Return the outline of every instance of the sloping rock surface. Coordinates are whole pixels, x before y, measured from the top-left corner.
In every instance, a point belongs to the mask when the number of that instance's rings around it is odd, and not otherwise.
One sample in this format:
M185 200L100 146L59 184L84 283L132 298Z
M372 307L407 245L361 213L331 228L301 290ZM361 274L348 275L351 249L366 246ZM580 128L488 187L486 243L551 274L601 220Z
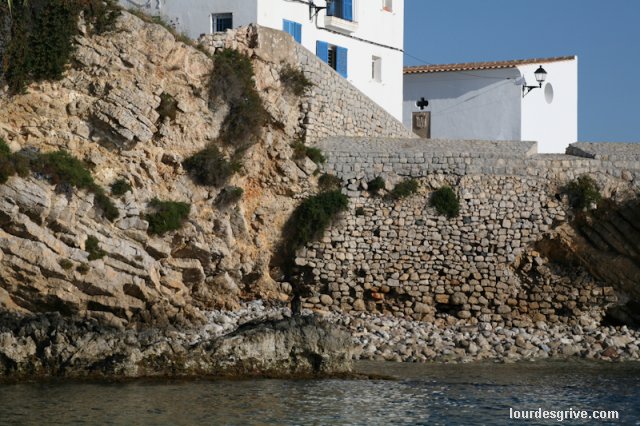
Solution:
M350 334L343 329L325 322L313 316L276 319L245 324L231 334L215 338L204 338L195 330L179 331L168 328L151 328L125 331L101 326L95 321L77 321L54 314L22 317L3 313L0 317L0 378L43 377L73 377L77 378L177 376L276 377L306 377L350 373L353 350Z

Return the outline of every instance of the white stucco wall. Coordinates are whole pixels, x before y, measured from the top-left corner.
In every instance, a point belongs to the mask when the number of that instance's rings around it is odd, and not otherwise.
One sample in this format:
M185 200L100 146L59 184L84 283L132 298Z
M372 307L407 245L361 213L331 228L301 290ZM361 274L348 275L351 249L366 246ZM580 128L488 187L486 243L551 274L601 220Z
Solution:
M534 89L522 99L522 140L538 140L538 150L542 153L564 153L567 146L577 141L578 137L578 63L577 59L547 63L518 66L528 85L537 85L533 73L541 64L547 72L547 79L542 89ZM553 94L552 99L549 95L552 89Z
M403 124L410 129L412 125L412 113L420 110L414 103L423 96L430 104L423 111L431 111L431 138L436 139L521 140L520 122L521 112L520 106L521 88L515 83L520 73L515 69L504 69L500 70L484 70L464 72L445 72L414 74L404 75Z
M147 13L162 14L177 25L177 29L196 39L201 34L210 32L210 17L212 13L233 13L233 27L243 26L252 23L276 29L282 30L284 19L302 24L302 45L315 53L317 40L343 47L348 49L347 78L350 82L400 121L402 114L402 108L404 24L404 0L394 0L392 12L382 10L383 0L354 0L354 21L358 21L355 31L350 34L339 33L322 29L325 25L325 11L320 11L317 20L309 20L309 5L285 0L119 0L126 7L139 7ZM371 73L372 59L373 55L382 58L382 81L374 81ZM326 6L325 0L315 0L316 6Z
M256 0L118 0L124 8L138 8L145 13L161 15L165 17L175 26L178 31L186 34L195 40L202 34L208 34L211 30L211 13L234 13L234 27L256 22L257 14Z

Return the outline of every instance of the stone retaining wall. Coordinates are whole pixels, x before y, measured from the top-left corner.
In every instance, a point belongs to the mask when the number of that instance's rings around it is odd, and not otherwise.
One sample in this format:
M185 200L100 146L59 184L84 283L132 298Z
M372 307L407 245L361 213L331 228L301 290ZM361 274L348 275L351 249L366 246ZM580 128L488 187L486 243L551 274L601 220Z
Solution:
M534 143L512 143L392 140L365 140L341 138L324 141L321 145L329 159L325 169L343 178L350 198L350 208L319 241L299 253L297 265L310 267L316 279L315 294L305 301L308 308L353 311L390 312L397 316L431 321L462 322L494 326L522 326L539 321L586 324L600 321L606 308L618 299L613 288L605 286L579 267L550 262L557 255L553 243L536 246L542 239L553 242L553 229L568 220L570 212L559 188L569 180L587 172L597 180L605 196L620 196L638 185L640 162L622 159L599 159L560 155L536 155ZM410 176L420 181L419 193L397 202L371 195L365 189L367 180L381 174L390 183ZM451 219L438 215L428 202L431 192L443 185L450 185L460 197L461 211L458 217Z
M228 47L244 51L254 58L271 64L270 69L276 69L286 63L302 69L306 77L313 83L313 87L302 98L303 126L306 130L306 140L310 143L315 143L327 137L339 135L377 137L403 137L412 138L417 137L401 123L316 56L315 54L294 41L290 35L273 29L253 25L219 34L207 35L200 39L201 43L213 50ZM264 84L270 78L278 80L278 76L265 76L260 83Z

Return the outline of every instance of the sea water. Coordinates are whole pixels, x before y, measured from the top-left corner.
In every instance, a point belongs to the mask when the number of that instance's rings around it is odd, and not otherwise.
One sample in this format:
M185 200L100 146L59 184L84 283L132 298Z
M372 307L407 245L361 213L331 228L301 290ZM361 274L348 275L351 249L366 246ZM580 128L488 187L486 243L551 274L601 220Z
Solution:
M227 425L347 425L422 424L426 425L535 424L640 424L640 363L613 364L607 363L560 361L510 364L491 363L455 365L373 363L357 363L359 372L384 376L366 380L174 380L141 380L125 382L98 382L52 381L0 385L0 424L21 425L78 424ZM583 410L591 415L594 411L617 413L618 420L570 419L563 420L536 418L542 414L575 413ZM515 417L526 414L534 416L531 421Z

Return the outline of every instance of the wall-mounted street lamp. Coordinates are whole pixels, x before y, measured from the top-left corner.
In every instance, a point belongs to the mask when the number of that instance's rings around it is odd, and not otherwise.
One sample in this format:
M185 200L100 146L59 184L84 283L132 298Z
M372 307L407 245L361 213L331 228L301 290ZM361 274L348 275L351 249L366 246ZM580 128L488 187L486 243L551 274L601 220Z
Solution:
M527 86L526 83L523 86L523 97L524 97L532 90L538 88L542 88L542 85L546 79L547 75L547 73L542 66L538 66L540 67L534 72L534 74L536 81L540 84L537 86Z

